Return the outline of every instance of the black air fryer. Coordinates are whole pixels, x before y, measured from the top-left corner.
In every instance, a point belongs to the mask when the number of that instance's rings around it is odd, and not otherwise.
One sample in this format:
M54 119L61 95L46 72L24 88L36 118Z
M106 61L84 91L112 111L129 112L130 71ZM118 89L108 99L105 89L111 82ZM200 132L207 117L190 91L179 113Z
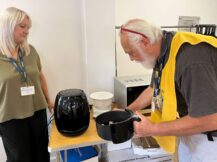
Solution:
M57 128L59 132L65 135L74 136L82 134L87 128L88 128L89 124L90 115L88 102L85 94L83 90L77 89L68 89L59 92L56 97L54 111L55 121Z

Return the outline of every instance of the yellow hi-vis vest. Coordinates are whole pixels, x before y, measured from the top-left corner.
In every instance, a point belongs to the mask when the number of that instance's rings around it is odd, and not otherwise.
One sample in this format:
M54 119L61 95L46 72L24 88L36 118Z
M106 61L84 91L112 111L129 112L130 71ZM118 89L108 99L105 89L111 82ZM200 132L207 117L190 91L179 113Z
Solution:
M176 120L178 116L177 115L177 103L175 89L175 72L176 60L176 56L179 50L183 43L189 43L193 45L195 45L204 42L209 44L217 48L217 39L211 36L207 36L199 34L197 34L189 32L177 32L174 36L171 43L171 47L168 60L163 69L161 79L160 87L163 93L162 92L163 98L163 103L162 112L158 112L160 111L156 110L151 114L151 120L153 123L157 123ZM155 138L160 146L166 151L169 153L173 153L175 152L176 144L176 137L174 136L155 136Z

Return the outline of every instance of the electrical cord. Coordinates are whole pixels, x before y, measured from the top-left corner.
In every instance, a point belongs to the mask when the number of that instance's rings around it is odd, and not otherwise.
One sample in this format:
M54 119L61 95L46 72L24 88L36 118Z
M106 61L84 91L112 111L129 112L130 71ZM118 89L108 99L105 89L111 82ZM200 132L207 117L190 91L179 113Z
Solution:
M47 125L48 128L49 126L52 122L54 119L54 114L52 114L49 119Z

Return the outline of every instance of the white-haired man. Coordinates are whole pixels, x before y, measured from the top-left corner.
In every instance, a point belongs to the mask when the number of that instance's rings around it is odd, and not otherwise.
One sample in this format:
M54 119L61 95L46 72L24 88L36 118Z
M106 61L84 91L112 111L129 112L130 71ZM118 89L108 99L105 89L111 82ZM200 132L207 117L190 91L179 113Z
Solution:
M142 122L134 122L135 133L138 137L147 136L154 136L160 145L167 151L171 153L175 151L176 143L176 136L181 136L181 138L189 148L191 156L191 162L212 162L217 161L217 155L214 150L217 150L217 120L217 39L211 36L206 36L188 32L169 32L163 31L156 27L140 19L133 19L121 26L120 35L121 43L125 53L129 55L130 59L141 63L147 68L153 68L153 72L151 85L146 89L142 93L128 108L134 110L140 117ZM150 119L144 116L136 110L141 109L151 104L152 106L152 113Z

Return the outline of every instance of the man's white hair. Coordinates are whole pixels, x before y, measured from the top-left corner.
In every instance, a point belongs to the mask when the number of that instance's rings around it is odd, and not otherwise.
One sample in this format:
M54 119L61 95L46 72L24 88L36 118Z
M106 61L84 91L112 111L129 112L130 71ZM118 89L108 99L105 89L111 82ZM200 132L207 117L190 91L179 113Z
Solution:
M149 40L151 44L152 44L158 41L162 36L162 30L159 28L141 19L133 19L128 21L123 25L122 26L123 28L130 29L130 30L138 32L146 36ZM130 40L138 41L143 38L142 37L141 35L129 32L127 32L128 36Z
M25 17L28 17L31 23L31 20L29 16L23 11L14 7L10 7L5 10L1 12L0 17L0 50L2 53L2 54L7 56L8 57L12 57L12 56L11 52L18 46L22 47L24 50L26 55L28 55L30 52L30 48L28 43L27 40L20 44L19 45L15 43L14 38L14 31L15 27L23 21Z

